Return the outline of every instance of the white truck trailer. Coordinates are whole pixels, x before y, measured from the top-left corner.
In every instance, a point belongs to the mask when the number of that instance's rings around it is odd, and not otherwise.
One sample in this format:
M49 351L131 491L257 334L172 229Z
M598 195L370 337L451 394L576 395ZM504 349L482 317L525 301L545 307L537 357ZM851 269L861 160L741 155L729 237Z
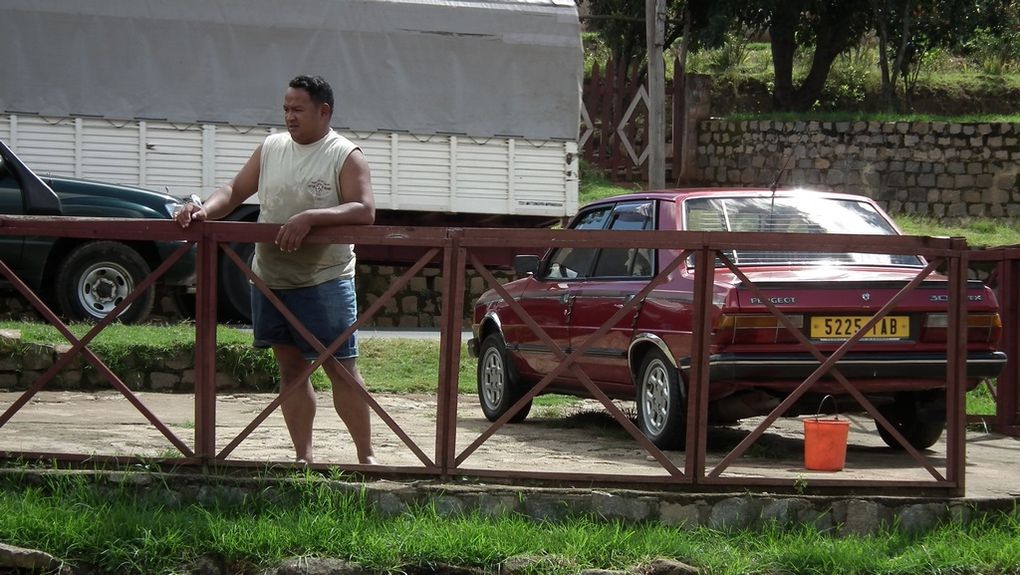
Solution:
M282 96L289 79L303 73L323 75L335 87L334 128L362 147L371 167L380 224L523 226L545 225L576 213L578 177L577 147L583 63L578 16L574 0L243 0L0 0L0 53L5 55L4 81L0 83L0 137L36 172L148 187L183 197L193 193L203 197L233 176L265 136L282 127ZM234 213L234 219L255 219L257 204Z

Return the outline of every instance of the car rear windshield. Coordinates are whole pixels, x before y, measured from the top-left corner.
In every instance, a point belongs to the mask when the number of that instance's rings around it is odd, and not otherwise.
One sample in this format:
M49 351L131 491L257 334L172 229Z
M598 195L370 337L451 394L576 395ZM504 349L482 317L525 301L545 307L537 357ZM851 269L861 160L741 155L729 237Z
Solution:
M867 202L821 196L813 198L801 196L716 197L718 198L690 198L685 203L686 230L698 231L895 235L899 234L874 205ZM727 254L737 265L842 264L922 266L920 259L913 256L882 254L739 250L733 250Z

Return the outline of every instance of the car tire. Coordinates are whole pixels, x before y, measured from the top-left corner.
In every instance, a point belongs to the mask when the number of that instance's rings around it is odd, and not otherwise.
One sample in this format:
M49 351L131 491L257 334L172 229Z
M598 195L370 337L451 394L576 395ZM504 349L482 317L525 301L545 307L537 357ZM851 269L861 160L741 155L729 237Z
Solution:
M636 402L639 428L650 441L661 449L675 450L684 448L686 441L686 398L678 371L661 350L654 349L644 357L638 375Z
M915 449L927 449L936 443L944 432L946 421L945 407L941 392L932 393L898 393L892 405L881 407L880 412L904 437ZM904 449L894 436L876 421L876 427L883 441L890 447L896 449Z
M151 269L143 257L132 248L122 243L111 241L99 241L84 244L73 249L60 266L55 285L57 303L62 313L72 321L96 322L103 319L151 273ZM155 301L155 291L151 286L127 308L118 318L123 323L141 323L149 317Z
M484 339L480 349L477 367L477 387L480 404L485 417L490 421L495 421L504 415L526 392L508 356L505 343L499 334L491 334ZM510 418L508 422L515 423L523 421L530 411L533 402L529 401Z
M248 278L225 252L220 257L218 287L219 297L218 301L219 313L222 319L229 321L239 321L250 325L252 319L251 306L251 284ZM251 267L254 258L255 244L251 243L231 243L230 246L237 254L243 260Z

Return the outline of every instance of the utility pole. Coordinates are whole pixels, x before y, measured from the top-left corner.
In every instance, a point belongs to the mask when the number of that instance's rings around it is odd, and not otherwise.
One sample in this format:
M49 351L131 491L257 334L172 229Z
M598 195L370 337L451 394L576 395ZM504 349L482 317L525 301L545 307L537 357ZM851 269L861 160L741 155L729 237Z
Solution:
M665 77L663 54L665 15L665 0L646 0L646 30L648 61L648 80L649 110L647 131L649 151L648 162L648 184L650 189L660 189L665 187Z

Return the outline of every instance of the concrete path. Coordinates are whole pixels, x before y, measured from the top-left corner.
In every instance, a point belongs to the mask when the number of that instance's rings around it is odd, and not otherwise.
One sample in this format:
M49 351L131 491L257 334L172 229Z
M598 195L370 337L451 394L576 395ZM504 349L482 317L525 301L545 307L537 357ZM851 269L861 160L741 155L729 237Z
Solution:
M492 470L545 471L661 476L667 473L597 405L589 402L575 408L536 407L526 422L507 426L495 434L464 462L464 468ZM160 458L177 457L178 451L116 391L88 392L41 392L0 429L0 451L126 455ZM803 422L797 419L782 419L723 474L726 478L781 477L810 482L815 479L867 479L933 481L932 476L905 453L887 449L868 418L851 416L851 429L845 469L838 472L807 471L803 459ZM972 429L967 435L966 497L971 498L1020 498L1020 439ZM379 395L375 398L429 458L435 458L436 402L434 395ZM265 462L291 462L293 455L282 417L278 409L230 455L231 459ZM271 394L230 394L221 394L217 401L217 450L229 443L275 397ZM354 463L356 459L348 436L326 395L320 395L315 431L316 459L318 463ZM187 445L193 445L195 414L193 396L141 392L138 397ZM384 465L418 467L421 462L377 416L373 418L373 438L380 460ZM457 450L458 454L489 427L472 395L463 395L458 406ZM707 464L710 470L757 424L752 419L739 426L710 429ZM945 443L941 442L923 454L940 473L946 474ZM21 393L0 392L0 412L12 404ZM672 462L683 468L684 452L669 452Z

